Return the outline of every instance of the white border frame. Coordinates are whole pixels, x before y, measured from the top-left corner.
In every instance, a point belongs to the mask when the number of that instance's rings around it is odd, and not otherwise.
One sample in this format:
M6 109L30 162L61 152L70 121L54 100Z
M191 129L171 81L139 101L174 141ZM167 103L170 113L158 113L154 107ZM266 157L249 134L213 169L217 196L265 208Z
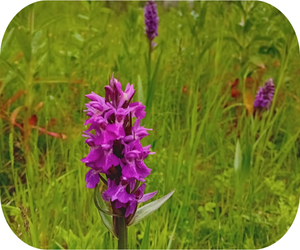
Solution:
M10 22L17 13L30 4L38 1L26 0L5 0L7 1L0 0L0 40L2 43L3 36ZM268 0L263 2L265 2L270 4L278 9L287 17L294 29L296 33L299 42L300 32L300 18L299 11L300 1L296 0ZM29 250L36 249L26 244L15 235L8 225L6 221L3 213L0 207L0 236L1 234L0 243L1 249L11 250L18 249L24 249ZM265 249L270 250L295 249L295 247L300 245L300 241L298 237L300 237L300 215L299 210L294 221L287 233L278 241Z

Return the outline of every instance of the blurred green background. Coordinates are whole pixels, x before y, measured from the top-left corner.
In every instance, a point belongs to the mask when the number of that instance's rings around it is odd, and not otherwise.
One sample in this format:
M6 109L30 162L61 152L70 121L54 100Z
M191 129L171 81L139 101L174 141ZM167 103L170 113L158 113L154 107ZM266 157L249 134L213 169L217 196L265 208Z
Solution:
M18 237L34 247L55 249L116 248L117 244L102 223L93 201L93 191L85 187L85 175L88 170L80 160L90 151L81 136L84 129L86 95L92 91L102 96L109 77L113 72L123 85L129 82L137 89L134 101L142 101L146 106L147 115L141 125L154 130L142 141L143 145L151 144L156 154L148 157L144 163L153 170L148 178L146 192L158 190L157 199L176 188L173 197L149 218L137 225L129 228L129 247L147 249L188 249L261 248L271 245L285 234L294 220L298 207L300 188L299 160L300 156L300 79L299 46L293 28L280 11L263 2L197 2L157 3L159 16L159 36L154 40L157 44L152 54L152 77L149 85L146 64L148 52L148 42L144 32L143 2L98 2L94 1L56 2L36 2L17 13L8 27L1 45L0 90L0 163L0 184L2 208L8 224ZM269 78L273 78L276 92L270 111L253 115L253 103L257 89Z

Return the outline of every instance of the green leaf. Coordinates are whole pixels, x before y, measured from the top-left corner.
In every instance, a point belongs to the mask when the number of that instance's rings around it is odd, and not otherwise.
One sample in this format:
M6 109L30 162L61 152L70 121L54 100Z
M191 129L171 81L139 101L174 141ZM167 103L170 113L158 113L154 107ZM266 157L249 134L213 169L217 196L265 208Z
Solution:
M250 30L252 26L252 22L248 19L248 21L247 19L244 27L244 32L246 33Z
M280 53L278 49L274 46L272 46L268 49L267 53L272 57L273 57L277 56L280 60Z
M266 46L262 46L260 47L258 52L260 53L258 54L268 54L268 49L270 48Z
M38 27L37 30L45 30L45 28L48 28L46 27L64 18L67 18L64 16L58 16L56 17L51 17L49 18Z
M257 41L261 42L263 41L268 42L272 41L272 37L269 36L265 36L258 35L254 36L254 37L251 42L252 43L257 42Z
M39 67L42 66L45 61L46 57L47 59L48 53L47 51L46 53L45 53L37 59L36 69L37 68Z
M76 32L77 33L72 34L74 35L72 36L80 42L84 42L84 39L82 35Z
M89 11L90 9L90 2L86 1L81 1L82 4L86 11Z
M155 69L153 75L152 74L152 78L151 82L153 83L156 79L157 73L158 73L158 69L160 64L161 58L163 51L162 49L161 52L156 63Z
M255 65L259 67L264 68L265 66L262 59L260 57L256 56L251 56L253 57L250 57L249 61Z
M144 233L142 241L140 248L141 249L149 249L150 247L149 243L150 243L149 235L150 233L150 220L148 220L147 223Z
M202 51L199 56L199 60L203 60L202 59L206 51L208 51L217 40L217 38L212 38L214 39L211 39L207 42L205 44L202 48Z
M101 13L110 14L113 12L111 9L104 7L103 6L100 10Z
M242 172L245 178L246 177L247 177L250 172L251 166L252 150L253 145L251 144L250 140L247 140L245 144L244 152L244 156L242 160L242 166L243 164Z
M149 110L151 107L153 98L155 89L156 78L158 70L160 63L163 50L161 50L161 51L155 66L155 69L150 82L150 86L148 86L148 91L146 103L146 106Z
M207 6L205 4L201 9L199 17L197 23L197 27L200 29L202 29L204 26L206 15Z
M147 74L149 74L149 56L148 58L147 53L145 53L145 58L144 56L145 60L145 63L147 71Z
M104 201L103 200L102 196L100 194L98 186L99 188L98 184L94 189L94 200L95 204L99 211L99 213L104 224L109 231L115 236L112 219L112 215L107 214L109 213L109 212Z
M235 37L231 36L224 36L224 40L232 42L240 48L238 49L241 49L242 51L243 47L240 43Z
M246 13L242 3L240 1L236 1L235 3L238 8L242 11L245 16Z
M14 166L14 152L13 139L13 135L11 132L9 135L9 148L11 163L12 166Z
M78 17L85 20L89 20L89 17L81 14L78 14Z
M97 59L98 61L100 57L105 55L107 51L107 48L102 48L96 51L92 54L90 55L89 60L89 61L93 61Z
M11 39L13 36L13 34L15 30L14 26L12 29L11 28L9 32L7 28L7 32L6 30L5 35L2 41L1 50L2 54L8 44L10 44Z
M175 188L174 190L165 196L144 206L138 209L136 213L132 219L129 223L128 226L137 224L138 223L142 220L146 218L159 208L160 208L162 204L163 204L172 196L175 191Z
M129 56L130 55L127 41L123 38L122 39L123 48L127 56Z
M21 81L21 82L25 83L25 78L22 72L16 68L15 67L0 56L0 63L2 63L8 67L12 72L14 72Z
M138 102L142 102L142 103L144 102L143 87L141 80L141 78L139 74L138 76L138 94L137 92L138 96Z
M31 50L33 55L37 53L38 50L46 45L46 40L42 41L43 37L43 31L41 30L35 33L34 34L32 38L31 46Z
M235 171L237 171L241 168L242 160L242 153L240 145L239 140L237 140L236 149L235 155L234 164Z
M91 45L99 43L99 41L103 40L104 39L106 34L108 33L106 32L101 32L101 33L96 35L92 37L88 40L86 42L86 46L89 45ZM107 48L106 49L107 51Z
M29 62L31 58L31 39L28 31L27 31L23 28L18 28L15 33L16 35L17 40L19 44L20 48L24 54L24 56L27 62Z
M205 210L208 212L214 212L214 208L216 207L216 203L212 202L209 202L205 204Z

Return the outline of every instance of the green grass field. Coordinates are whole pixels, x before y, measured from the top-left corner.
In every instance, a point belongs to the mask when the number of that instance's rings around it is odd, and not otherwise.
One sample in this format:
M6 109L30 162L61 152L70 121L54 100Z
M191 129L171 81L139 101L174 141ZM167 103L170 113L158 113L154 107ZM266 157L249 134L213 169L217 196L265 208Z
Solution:
M300 188L300 76L299 45L292 26L278 10L263 2L195 2L191 7L186 1L167 8L158 2L159 23L158 36L154 41L158 44L152 54L151 68L152 76L149 81L147 70L148 42L144 32L144 2L81 2L40 2L29 6L16 15L8 27L1 45L0 90L0 184L2 208L8 224L18 237L28 244L38 248L63 249L117 248L117 242L103 225L93 201L93 191L85 187L85 175L89 169L80 161L90 151L81 134L84 129L86 94L94 92L104 97L104 89L112 72L124 86L130 81L137 90L133 101L142 101L146 106L147 114L141 125L154 130L142 141L143 145L151 144L156 154L148 157L144 163L153 171L148 178L146 192L158 191L155 200L176 188L175 195L146 220L129 228L129 247L135 249L196 249L263 248L276 242L287 232L295 217L298 207ZM271 110L253 114L253 103L258 87L263 85L269 78L273 78L276 90ZM238 86L231 86L237 80Z

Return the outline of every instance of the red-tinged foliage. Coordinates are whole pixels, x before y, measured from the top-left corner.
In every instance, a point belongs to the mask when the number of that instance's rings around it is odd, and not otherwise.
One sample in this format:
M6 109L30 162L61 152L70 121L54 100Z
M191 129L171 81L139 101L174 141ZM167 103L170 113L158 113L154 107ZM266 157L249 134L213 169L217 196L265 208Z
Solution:
M41 127L33 126L33 128L38 130L42 133L47 134L53 137L64 139L68 138L67 137L65 134L59 133L51 132L46 129Z
M19 106L19 107L15 109L12 113L10 117L10 120L13 125L16 125L17 124L16 119L18 115L18 114L23 107L24 106ZM23 128L22 129L23 131Z
M53 118L51 119L50 120L47 124L46 127L47 128L49 129L49 128L54 126L56 123L57 119Z
M80 84L82 84L84 81L81 79L75 79L71 81L71 83Z
M28 130L26 132L24 127L24 123L21 124L17 122L17 118L19 114L19 113L24 106L20 106L15 109L10 115L10 117L6 115L3 111L8 107L21 96L26 92L22 90L20 91L19 91L12 97L2 106L0 114L2 119L9 121L14 126L19 128L21 132L22 138L22 140L25 140L25 138L29 138L31 133L32 128L33 129L38 129L41 133L50 135L50 136L62 139L66 139L68 137L67 136L61 133L57 133L49 131L45 128L40 127L36 127L38 119L36 114L31 115L27 122L29 126ZM55 117L48 122L47 126L48 128L54 126L56 122L56 121ZM43 106L43 102L41 102L35 107L36 111L37 111ZM28 145L24 146L28 149L30 149Z
M14 60L14 61L18 61L24 57L24 53L21 51L20 51L15 55Z
M239 83L239 78L238 78L231 84L231 88L237 87Z
M20 90L16 93L5 103L3 105L1 108L1 112L2 111L6 110L9 106L21 97L25 92L25 90Z
M35 108L36 111L40 110L43 106L43 102L40 102Z
M253 106L255 98L253 94L249 91L247 91L244 96L244 104L247 110L247 114L250 116L253 115L254 110L254 106Z
M245 81L246 83L250 83L254 81L255 80L251 77L247 77Z
M37 123L37 116L36 115L32 115L29 119L28 123L29 123L30 126L35 126Z
M238 97L240 93L238 89L237 90L239 82L239 78L235 78L237 79L235 81L230 83L231 91L231 97L236 98Z
M231 89L231 95L233 98L237 98L239 95L240 94L238 90L236 89Z
M281 65L279 60L275 60L273 64L274 67L280 67L280 65Z

